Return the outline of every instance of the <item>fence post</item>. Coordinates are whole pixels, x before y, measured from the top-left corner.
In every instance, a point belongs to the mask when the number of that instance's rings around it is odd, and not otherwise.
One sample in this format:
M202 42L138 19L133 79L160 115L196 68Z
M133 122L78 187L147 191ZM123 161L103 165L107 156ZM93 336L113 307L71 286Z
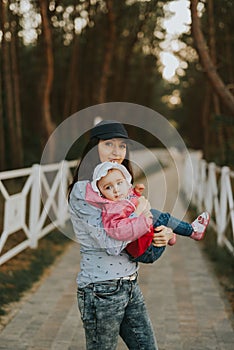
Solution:
M212 162L208 164L208 175L206 184L206 188L204 197L205 207L211 215L213 208L213 201L214 197L217 193L216 192L215 180L216 172L216 167L215 163Z
M191 155L187 155L185 159L184 166L184 174L183 181L185 186L184 187L185 192L187 201L188 199L189 201L191 197L190 196L194 194L193 189L194 185L193 180L194 166L194 162Z
M40 189L41 189L40 180L40 172L41 168L38 164L34 164L32 168L32 186L30 200L29 222L30 240L30 247L33 248L37 248L38 244L38 234L39 236L38 227L38 223L40 214L41 200L40 201L41 196Z
M218 237L217 242L219 246L223 246L223 238L226 226L227 214L227 193L226 182L226 178L229 173L229 167L225 166L224 166L221 171L221 181L220 192L221 190L220 199L220 230L218 230Z
M231 183L230 176L230 172L228 178L226 181L227 198L229 205L230 217L232 226L233 238L234 240L234 204L232 188Z
M197 201L197 208L201 211L203 210L203 206L205 193L206 185L206 169L207 165L206 161L202 159L199 163L200 163L199 172L200 181L197 182L197 188L198 186L197 194L198 192Z
M60 164L60 179L61 179L59 188L58 203L58 215L59 225L63 227L67 219L68 210L67 198L67 194L68 174L68 162L64 160Z
M211 223L217 234L217 245L224 246L234 255L234 248L233 244L234 234L234 203L232 183L234 176L234 172L231 171L229 167L225 166L221 168L216 166L215 163L211 163L207 164L205 160L191 157L193 163L195 184L194 189L194 193L192 201L201 212L204 208L212 214ZM189 179L185 178L185 188L186 192L190 188L189 185L190 184ZM231 222L232 238L229 237L229 232L226 233L229 224ZM185 176L186 174L186 161L185 163ZM218 178L221 170L220 181Z
M202 156L202 152L201 151L197 151L195 152L194 152L192 157L193 169L193 182L194 182L192 186L193 190L193 194L194 204L195 202L196 206L199 201L199 192L200 176L200 172ZM192 176L191 179L190 181L192 181Z

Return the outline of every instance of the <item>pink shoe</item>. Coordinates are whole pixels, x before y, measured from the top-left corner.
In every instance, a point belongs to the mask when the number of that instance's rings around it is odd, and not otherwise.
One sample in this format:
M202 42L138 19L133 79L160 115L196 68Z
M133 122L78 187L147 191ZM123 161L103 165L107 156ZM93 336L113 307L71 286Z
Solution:
M168 245L173 246L175 243L176 245L176 234L173 234L173 238L172 238L168 241Z
M208 212L204 212L198 216L191 224L194 230L190 237L191 238L198 241L203 239L205 234L205 232L210 220L210 215Z

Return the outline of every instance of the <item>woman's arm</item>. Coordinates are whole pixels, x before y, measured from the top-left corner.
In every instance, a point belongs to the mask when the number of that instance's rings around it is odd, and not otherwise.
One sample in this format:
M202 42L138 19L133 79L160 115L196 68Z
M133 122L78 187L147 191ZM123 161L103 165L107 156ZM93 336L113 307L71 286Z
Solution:
M129 242L124 240L120 241L108 236L102 225L102 221L98 219L101 217L101 213L96 210L91 213L89 209L90 219L89 221L89 217L85 211L80 200L74 209L71 205L70 208L71 219L73 224L73 228L77 239L81 244L85 243L86 246L90 245L90 248L94 247L106 250L107 253L113 255L119 255L122 250L126 247ZM79 207L82 208L79 213Z
M103 228L101 213L101 209L89 204L84 198L87 181L82 181L82 182L75 184L72 191L70 195L69 206L73 227L76 237L79 242L87 247L106 250L107 253L113 255L119 255L122 250L126 247L129 242L125 241L116 240L108 236Z

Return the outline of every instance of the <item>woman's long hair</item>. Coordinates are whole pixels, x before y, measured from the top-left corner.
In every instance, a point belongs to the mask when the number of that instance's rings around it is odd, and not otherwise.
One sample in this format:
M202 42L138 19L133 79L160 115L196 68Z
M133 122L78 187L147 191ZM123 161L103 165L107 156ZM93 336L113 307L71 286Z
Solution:
M72 191L74 184L78 181L87 180L91 181L92 179L94 168L100 163L100 159L98 151L98 144L100 140L99 138L93 137L87 144L81 156L81 158L75 171L72 182L71 183L68 188L68 199L69 201L71 191ZM125 158L122 163L127 169L131 175L132 177L132 183L134 180L133 173L132 169L131 162L129 159L129 152L128 143L126 146L126 154Z

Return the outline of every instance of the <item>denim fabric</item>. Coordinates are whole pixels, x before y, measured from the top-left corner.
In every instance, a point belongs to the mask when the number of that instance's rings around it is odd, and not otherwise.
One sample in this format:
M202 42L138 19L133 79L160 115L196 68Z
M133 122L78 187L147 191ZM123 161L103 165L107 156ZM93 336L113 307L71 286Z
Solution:
M192 225L186 222L180 220L172 216L168 213L163 213L155 209L152 209L151 212L153 216L153 226L156 227L162 225L164 225L171 228L176 234L184 236L189 236L192 234L193 230Z
M136 280L132 281L120 279L91 284L82 289L78 288L77 297L78 295L78 304L85 331L86 339L86 350L112 350L116 349L119 335L120 335L130 350L158 350L153 330L146 308L143 296Z
M139 262L148 264L153 263L161 256L164 251L166 247L156 247L151 244L142 255L141 255L136 258L130 257L130 259L134 262Z
M169 227L172 228L175 233L184 236L189 236L192 234L193 230L191 224L181 221L178 219L172 216L168 213L163 213L155 209L152 209L151 212L153 216L153 226L156 227L161 226L159 225L164 225ZM156 247L151 244L144 253L140 256L131 260L135 262L150 263L152 263L156 261L162 254L165 248L166 247Z

